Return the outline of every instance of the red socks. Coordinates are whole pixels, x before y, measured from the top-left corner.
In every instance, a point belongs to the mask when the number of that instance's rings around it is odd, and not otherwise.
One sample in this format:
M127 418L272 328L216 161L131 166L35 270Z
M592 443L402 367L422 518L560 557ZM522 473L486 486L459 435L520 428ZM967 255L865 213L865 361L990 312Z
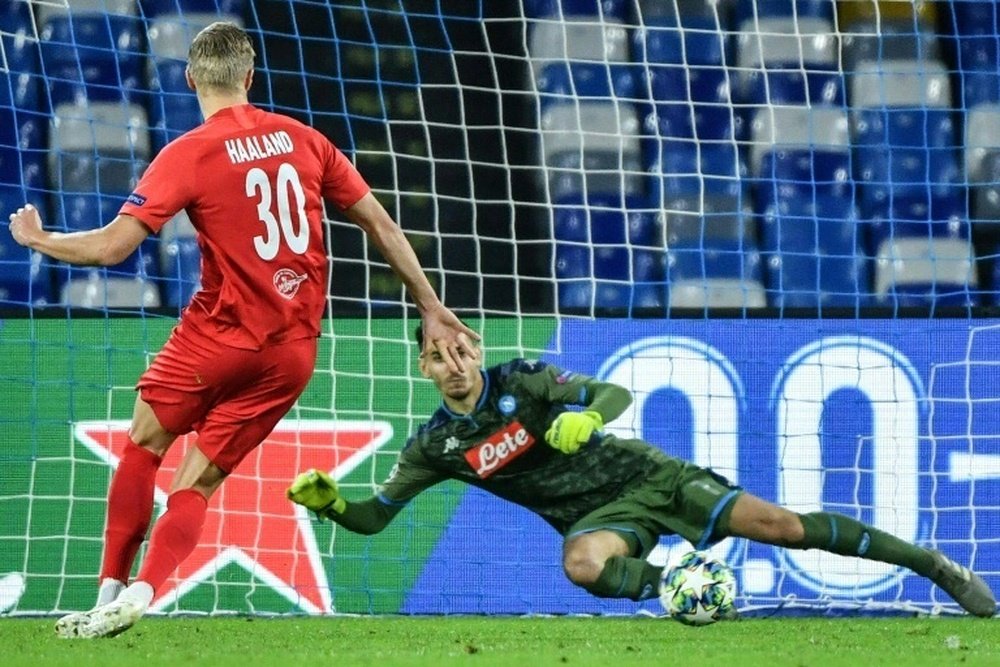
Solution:
M167 503L167 510L156 522L150 540L150 545L137 579L147 583L156 591L196 547L202 531L207 509L207 499L196 489L183 489L170 494Z
M151 519L156 474L162 459L148 450L137 446L130 439L112 479L108 494L107 521L104 537L105 545L100 578L101 582L108 578L127 583L136 554L144 538Z

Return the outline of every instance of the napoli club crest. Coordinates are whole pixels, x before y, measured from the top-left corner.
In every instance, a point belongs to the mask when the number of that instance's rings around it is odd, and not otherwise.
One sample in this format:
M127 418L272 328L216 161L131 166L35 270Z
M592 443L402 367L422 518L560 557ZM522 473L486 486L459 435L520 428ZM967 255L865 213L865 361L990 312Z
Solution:
M508 416L514 413L517 407L517 400L511 395L508 394L501 397L498 402L498 409L504 416Z

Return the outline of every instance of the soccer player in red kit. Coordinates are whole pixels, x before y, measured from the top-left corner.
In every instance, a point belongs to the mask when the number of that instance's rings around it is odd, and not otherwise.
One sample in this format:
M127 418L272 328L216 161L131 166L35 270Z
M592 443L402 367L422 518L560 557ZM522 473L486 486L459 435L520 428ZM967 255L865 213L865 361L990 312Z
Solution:
M183 208L197 230L202 259L202 287L193 297L164 347L140 379L128 444L109 488L107 525L97 605L90 611L71 614L57 621L56 632L63 637L108 637L126 630L142 616L158 588L197 545L210 496L246 455L262 442L303 391L314 369L329 270L323 239L323 199L329 199L366 233L404 283L432 337L426 349L436 349L458 369L463 368L462 356L479 354L470 339L477 338L437 297L404 235L345 156L317 131L290 118L261 110L247 103L255 54L249 36L234 23L216 22L197 34L189 50L187 82L196 93L206 122L169 144L156 156L115 219L100 229L64 234L44 231L37 210L28 204L9 217L12 236L19 243L66 262L89 265L117 265ZM165 512L151 533L149 549L133 584L126 583L151 518L155 476L162 458L178 435L196 430L199 445L190 449L175 474Z

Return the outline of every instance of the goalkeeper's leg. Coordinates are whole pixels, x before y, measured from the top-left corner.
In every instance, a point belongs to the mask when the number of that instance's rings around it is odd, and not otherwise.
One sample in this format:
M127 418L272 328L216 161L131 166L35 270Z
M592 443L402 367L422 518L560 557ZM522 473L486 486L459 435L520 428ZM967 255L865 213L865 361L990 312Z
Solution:
M987 584L977 575L952 561L939 552L914 545L878 529L841 514L825 512L797 514L745 493L739 496L720 520L718 534L750 538L756 541L797 549L815 548L842 555L858 557L902 566L932 580L972 615L987 617L996 613L995 599Z
M626 598L639 601L657 596L660 576L663 568L651 564L643 559L631 557L635 550L620 533L610 530L595 530L571 536L564 545L563 566L567 577L574 583L599 597L616 598Z

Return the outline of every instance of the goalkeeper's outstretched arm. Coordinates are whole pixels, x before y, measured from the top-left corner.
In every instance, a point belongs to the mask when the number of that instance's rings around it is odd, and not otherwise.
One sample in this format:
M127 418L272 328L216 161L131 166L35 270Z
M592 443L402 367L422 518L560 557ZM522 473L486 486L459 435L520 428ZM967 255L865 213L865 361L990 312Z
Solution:
M383 530L402 509L402 505L387 504L378 496L373 496L365 500L357 502L350 502L344 501L340 512L333 506L328 507L322 516L353 532L365 535L375 534Z
M286 492L287 498L315 513L317 517L330 519L352 532L368 535L378 533L387 526L404 505L385 500L382 496L375 495L363 501L348 503L341 495L336 481L327 473L320 470L311 469L298 475Z

